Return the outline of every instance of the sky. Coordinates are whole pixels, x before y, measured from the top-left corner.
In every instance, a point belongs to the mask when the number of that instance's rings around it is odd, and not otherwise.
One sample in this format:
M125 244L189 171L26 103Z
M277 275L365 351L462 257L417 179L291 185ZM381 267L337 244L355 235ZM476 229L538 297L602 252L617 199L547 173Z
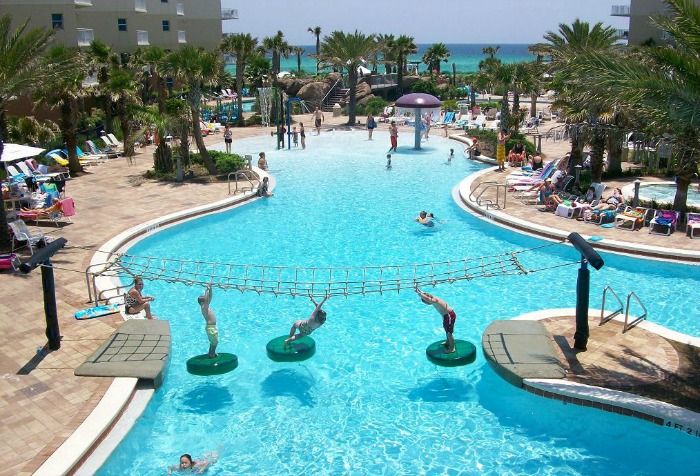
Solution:
M224 21L223 33L239 32L251 34L260 40L281 30L291 45L309 45L315 43L315 37L306 30L310 27L321 26L322 36L336 30L351 32L356 29L365 34L377 33L412 36L416 43L471 43L484 44L535 43L541 41L543 34L550 30L556 31L560 23L572 23L576 18L593 23L599 22L618 28L628 28L628 18L610 16L611 5L630 3L623 0L362 0L355 2L336 0L221 0L223 8L238 8L239 19Z

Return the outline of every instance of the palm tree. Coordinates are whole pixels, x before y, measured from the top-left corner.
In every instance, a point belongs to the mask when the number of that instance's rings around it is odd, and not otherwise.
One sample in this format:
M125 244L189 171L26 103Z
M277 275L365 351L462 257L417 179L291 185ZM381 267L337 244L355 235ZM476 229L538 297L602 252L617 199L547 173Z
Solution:
M8 139L16 143L27 144L34 146L39 146L50 142L54 140L60 131L56 123L50 120L39 121L33 116L23 116L21 117L11 117L8 123Z
M429 47L424 54L422 58L423 63L425 63L432 75L433 71L436 71L439 75L440 71L440 62L447 62L450 56L450 52L444 43L436 43Z
M137 50L136 58L136 62L147 66L149 78L156 88L158 110L160 114L165 114L165 102L167 95L167 90L162 72L163 64L166 54L164 50L156 46L150 46L142 50Z
M276 75L280 73L281 56L287 58L291 50L291 46L285 41L283 31L279 31L273 36L264 38L262 44L263 50L272 52L272 72Z
M375 40L374 35L364 35L356 30L353 34L349 34L339 31L335 31L329 36L325 37L321 46L321 50L320 59L322 63L333 65L339 68L346 68L348 72L349 91L348 116L349 114L348 125L354 125L356 120L355 107L356 109L356 89L358 77L358 67L364 63L366 58L372 56L377 49L378 45Z
M700 7L688 0L666 0L669 16L655 20L671 39L672 44L655 47L645 47L628 54L593 51L586 52L578 57L572 69L586 72L574 85L585 90L584 99L607 103L612 107L626 112L628 119L643 131L658 137L663 133L671 134L674 152L671 165L676 175L677 188L673 208L684 213L687 208L687 191L693 175L697 173L700 160L700 86L697 73L700 62Z
M229 35L223 39L220 49L224 52L236 57L236 82L238 114L238 125L243 127L244 121L242 110L242 102L243 96L241 92L244 86L245 70L249 58L254 54L257 47L258 40L249 34L238 33Z
M55 78L36 93L40 102L52 108L58 108L60 113L59 125L68 153L69 169L72 174L77 174L83 170L77 155L77 137L79 106L82 100L91 93L82 85L87 73L87 63L82 52L76 48L68 48L61 45L52 47L47 54L52 62L70 65L70 69L64 72L62 76Z
M0 156L2 155L4 143L8 137L6 113L6 104L11 98L30 92L43 81L56 74L62 74L63 65L50 65L42 54L51 40L53 32L44 28L27 29L29 19L20 24L13 32L10 27L12 22L10 15L2 15L0 20ZM0 199L0 250L9 250L11 246L11 240L8 230L4 202Z
M600 21L591 28L589 23L577 19L570 25L560 23L558 32L549 31L544 36L546 43L535 44L530 47L533 51L551 55L556 69L558 63L564 63L579 54L593 50L599 51L612 49L617 40L616 30L610 26L606 27Z
M90 44L87 50L87 58L89 67L96 74L100 92L99 97L105 120L105 128L108 133L113 132L112 103L107 92L105 90L105 86L109 79L110 70L118 64L118 60L110 46L100 40L93 40Z
M319 74L319 62L318 57L320 53L320 41L321 29L320 25L315 27L310 27L306 30L310 33L315 36L316 40L316 53L317 61L316 70L316 74Z
M263 81L267 79L271 72L271 66L269 60L261 54L254 52L248 59L245 71L245 77L252 88L256 89L263 86Z
M187 99L190 109L194 137L203 162L209 173L213 175L217 172L215 164L208 152L204 143L200 123L200 112L203 88L217 85L219 75L223 67L219 55L204 50L190 45L187 45L171 53L164 59L164 71L182 84L187 88Z
M403 85L402 87L403 76L406 71L407 61L408 55L417 53L417 47L414 41L414 38L406 35L401 35L393 42L392 49L396 59L398 67L397 79L399 94L403 94Z
M292 50L293 53L296 54L297 60L297 67L298 73L301 73L301 58L305 51L303 48L299 47L293 47Z
M134 156L134 143L132 125L134 114L134 109L138 106L139 100L134 72L126 68L122 67L112 71L108 82L105 88L109 95L110 101L114 103L117 116L123 136L124 152L124 156L129 157Z
M377 51L383 55L383 61L385 68L385 73L390 75L393 66L396 62L396 57L394 49L395 38L393 34L380 34L376 36L376 41L378 45L378 49Z
M488 56L489 59L495 59L496 54L497 54L500 49L500 46L493 47L489 46L483 48L482 51L483 54Z

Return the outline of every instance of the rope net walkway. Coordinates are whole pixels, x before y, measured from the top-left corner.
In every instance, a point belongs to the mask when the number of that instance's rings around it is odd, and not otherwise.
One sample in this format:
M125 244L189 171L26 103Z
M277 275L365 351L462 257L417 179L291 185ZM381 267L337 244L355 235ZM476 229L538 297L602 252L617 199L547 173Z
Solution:
M394 292L422 287L473 279L525 274L578 263L572 262L539 269L526 269L518 258L520 254L535 250L542 247L490 256L418 264L356 267L298 267L237 264L118 254L113 255L98 274L102 276L140 276L145 280L156 280L189 285L211 285L220 289L294 296L344 296Z

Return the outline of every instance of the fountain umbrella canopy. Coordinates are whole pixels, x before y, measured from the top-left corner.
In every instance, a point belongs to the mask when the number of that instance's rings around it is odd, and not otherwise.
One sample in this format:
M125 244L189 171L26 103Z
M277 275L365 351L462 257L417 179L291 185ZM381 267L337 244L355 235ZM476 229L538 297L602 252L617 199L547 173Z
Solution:
M415 120L415 149L421 149L421 117L426 112L432 113L436 109L439 111L441 107L441 101L437 98L429 94L421 93L411 93L401 97L396 101L395 106L400 110L409 110L414 114Z

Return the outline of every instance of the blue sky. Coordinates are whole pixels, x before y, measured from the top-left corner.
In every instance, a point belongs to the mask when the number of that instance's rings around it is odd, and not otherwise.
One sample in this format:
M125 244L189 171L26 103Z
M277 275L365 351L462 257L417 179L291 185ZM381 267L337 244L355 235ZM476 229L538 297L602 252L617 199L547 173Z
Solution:
M623 0L363 0L355 2L336 0L222 0L222 7L238 9L240 19L224 21L224 33L237 32L250 33L260 40L282 30L290 44L313 44L315 40L307 31L308 27L320 26L323 35L335 30L352 31L356 29L364 33L406 34L414 37L417 43L532 43L540 41L545 31L557 29L559 23L571 23L577 18L593 23L599 21L617 28L627 28L628 18L610 17L611 5L630 3Z

